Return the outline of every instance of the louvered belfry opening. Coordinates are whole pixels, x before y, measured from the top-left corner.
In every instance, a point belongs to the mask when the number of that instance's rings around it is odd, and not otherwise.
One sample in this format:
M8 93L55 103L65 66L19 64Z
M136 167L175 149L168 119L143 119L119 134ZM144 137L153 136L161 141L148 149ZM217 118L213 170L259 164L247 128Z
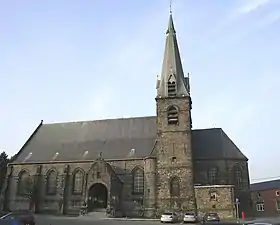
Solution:
M178 124L178 110L175 106L171 106L170 108L169 106L168 112L168 116L167 114L168 118L168 124L173 125L171 124L176 125Z
M168 84L168 96L171 97L175 97L176 95L176 85L175 81L169 81Z

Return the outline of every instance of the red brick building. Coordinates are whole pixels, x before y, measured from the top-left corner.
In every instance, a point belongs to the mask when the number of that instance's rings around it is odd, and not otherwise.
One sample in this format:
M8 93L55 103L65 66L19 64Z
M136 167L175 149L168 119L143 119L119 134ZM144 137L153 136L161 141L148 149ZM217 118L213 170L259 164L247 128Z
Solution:
M263 182L262 182L251 184L251 196L253 207L254 214L256 217L260 217L271 216L280 215L280 179L276 180L274 180Z

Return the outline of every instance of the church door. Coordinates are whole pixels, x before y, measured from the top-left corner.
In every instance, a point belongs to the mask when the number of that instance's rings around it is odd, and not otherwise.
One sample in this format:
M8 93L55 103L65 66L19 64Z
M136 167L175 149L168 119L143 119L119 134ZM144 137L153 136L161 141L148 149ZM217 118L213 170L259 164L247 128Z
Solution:
M90 188L88 194L88 210L89 212L93 211L97 209L107 208L108 195L108 191L105 185L100 183L94 183Z

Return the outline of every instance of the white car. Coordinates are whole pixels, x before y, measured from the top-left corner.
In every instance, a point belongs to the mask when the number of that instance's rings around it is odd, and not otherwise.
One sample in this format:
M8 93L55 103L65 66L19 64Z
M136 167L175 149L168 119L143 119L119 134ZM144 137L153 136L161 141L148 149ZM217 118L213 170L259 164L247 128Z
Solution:
M196 213L192 212L187 212L184 216L183 222L186 223L192 223L197 222L197 217Z
M172 212L166 212L168 213L163 213L161 217L161 223L173 223L178 221L178 217L176 213Z

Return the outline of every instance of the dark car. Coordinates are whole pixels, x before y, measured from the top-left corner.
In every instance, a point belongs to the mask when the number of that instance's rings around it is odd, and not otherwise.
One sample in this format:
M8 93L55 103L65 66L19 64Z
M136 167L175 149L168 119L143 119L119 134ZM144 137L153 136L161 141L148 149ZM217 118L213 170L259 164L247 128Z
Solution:
M6 214L1 217L0 216L0 220L15 220L19 222L20 224L21 225L35 225L35 220L34 215L31 211L25 210L27 211L23 211L11 212Z
M250 225L279 225L280 223L278 222L255 222L253 223L248 224Z
M0 220L0 225L19 225L21 224L17 221L13 220Z
M219 222L220 220L220 218L217 213L213 212L209 212L211 213L206 213L203 218L203 222Z

